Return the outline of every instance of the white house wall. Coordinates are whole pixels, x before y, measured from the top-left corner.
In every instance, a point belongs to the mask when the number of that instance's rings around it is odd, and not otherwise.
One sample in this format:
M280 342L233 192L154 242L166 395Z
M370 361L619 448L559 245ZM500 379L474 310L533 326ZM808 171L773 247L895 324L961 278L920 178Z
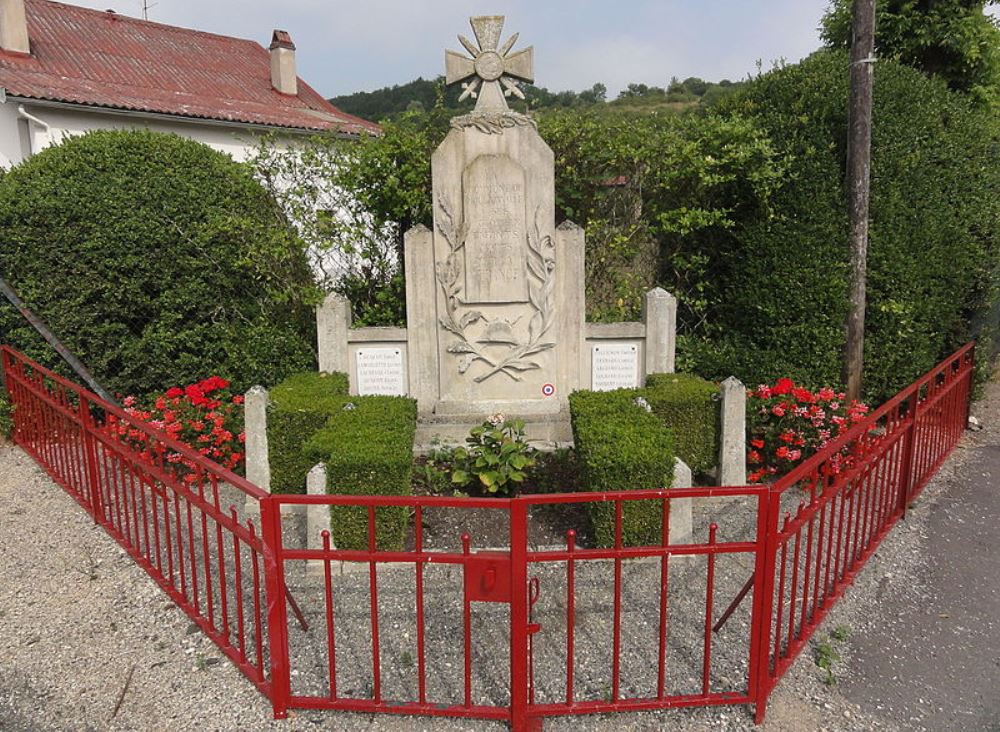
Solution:
M256 132L250 128L241 128L237 125L217 125L192 121L163 119L119 114L98 110L50 107L9 98L0 107L0 166L8 168L22 161L28 148L33 154L68 137L94 130L127 129L145 129L158 132L172 133L204 143L217 150L227 153L238 161L244 161L251 155L256 143ZM19 114L19 107L38 121L29 121ZM282 140L279 145L288 144Z

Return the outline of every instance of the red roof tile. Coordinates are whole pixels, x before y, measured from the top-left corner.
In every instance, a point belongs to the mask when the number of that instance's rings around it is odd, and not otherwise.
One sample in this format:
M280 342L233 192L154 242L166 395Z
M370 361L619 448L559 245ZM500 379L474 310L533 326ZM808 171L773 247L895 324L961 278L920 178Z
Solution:
M46 0L26 0L31 56L0 52L0 84L8 95L103 107L281 127L339 131L347 133L378 132L378 126L338 110L300 79L297 96L282 95L271 87L269 51L257 42L175 27Z

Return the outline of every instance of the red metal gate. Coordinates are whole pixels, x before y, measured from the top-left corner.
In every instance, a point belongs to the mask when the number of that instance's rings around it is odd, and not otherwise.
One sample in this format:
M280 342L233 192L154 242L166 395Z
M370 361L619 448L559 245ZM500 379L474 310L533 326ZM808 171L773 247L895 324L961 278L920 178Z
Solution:
M761 598L764 574L754 569L763 565L769 488L765 486L524 496L510 499L315 496L275 496L266 500L282 506L353 506L368 512L368 546L364 551L331 549L327 533L322 549L286 548L279 532L275 560L283 583L287 565L320 562L324 585L316 603L302 602L318 618L325 647L323 693L298 693L288 686L275 686L273 699L277 714L295 707L508 720L514 729L531 729L533 721L546 716L753 702L756 698L755 634L746 632L742 649L744 677L721 690L713 679L712 657L718 588L714 569L720 557L739 556L751 562L755 598ZM370 643L370 694L362 697L345 694L338 686L338 637L348 623L336 623L337 571L345 562L363 571L367 593L366 641ZM425 573L428 567L454 566L461 579L451 585L462 616L460 635L438 649L460 671L454 699L428 692L428 667L435 663L426 646L426 626L433 621L425 606ZM386 697L382 681L385 659L400 652L388 650L380 599L380 583L387 572L398 572L404 566L413 628L412 649L415 653L410 698ZM697 594L697 683L682 691L668 682L669 578L700 559L708 570L685 589ZM587 609L586 618L593 627L605 630L610 649L602 663L607 698L589 698L575 689L577 626L580 622L578 578L592 564L607 569L609 602ZM507 609L506 687L510 697L495 704L477 703L475 690L473 607L493 603ZM529 538L529 511L543 511L558 506L564 510L599 503L613 505L614 545L605 549L576 545L577 530L567 530L564 545L533 548ZM622 632L624 608L623 570L644 564L640 569L651 593L643 601L643 611L656 618L655 629L643 643L644 657L654 669L644 693L623 693L623 653L634 639L624 638ZM718 525L706 526L707 540L670 543L670 504L691 499L743 500L741 527L749 517L749 538L720 539ZM507 547L474 549L471 535L452 536L454 548L428 550L423 533L425 515L434 510L494 512L507 526ZM545 627L538 614L543 593L558 593L559 628L547 645L562 665L557 696L550 682L546 702L536 699L537 638ZM375 509L390 506L412 509L415 529L412 549L396 552L379 550ZM623 546L622 524L627 505L639 502L658 506L661 541L655 546ZM295 669L294 650L289 658L289 638L274 638L272 660ZM754 618L761 612L759 599L752 604ZM736 594L737 583L723 601Z
M15 439L132 557L271 700L277 718L299 708L506 720L514 730L538 729L546 716L729 704L755 704L757 721L763 720L769 694L864 563L955 446L965 427L973 373L973 344L958 351L775 485L525 496L503 499L270 495L8 348L2 350L7 387L14 405ZM368 514L368 547L359 551L337 550L325 533L323 548L309 549L291 531L295 507L327 510L332 506L354 506ZM491 513L487 526L503 525L501 546L487 546L453 521L451 533L429 536L424 524L433 513ZM376 509L399 506L413 512L413 538L403 552L379 550ZM633 547L623 540L623 517L637 504L656 507L659 542ZM587 511L598 505L612 519L613 545L605 549L581 538L588 529ZM671 513L689 499L701 502L691 536L671 537ZM553 544L553 533L538 538L535 517L553 512L570 518ZM290 605L300 622L288 623Z

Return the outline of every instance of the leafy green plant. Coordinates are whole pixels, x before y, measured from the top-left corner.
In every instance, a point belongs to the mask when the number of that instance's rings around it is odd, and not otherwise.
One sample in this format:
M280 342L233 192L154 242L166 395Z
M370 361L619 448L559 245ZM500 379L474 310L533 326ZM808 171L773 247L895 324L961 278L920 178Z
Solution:
M175 383L191 383L213 373L230 380L238 393L255 384L274 384L292 372L314 366L315 304L318 295L301 240L248 167L203 144L174 135L145 131L107 130L72 137L29 158L0 177L0 270L27 303L112 392L147 396ZM47 366L66 372L63 362L11 305L0 301L0 333L5 341Z
M816 666L825 672L824 682L828 685L833 685L837 682L833 670L834 664L841 660L841 658L829 636L815 643L813 651L814 661Z
M427 493L434 495L444 495L452 490L451 473L454 467L454 449L447 447L435 447L415 460L414 469L414 477L415 485L422 487Z
M527 476L527 471L536 464L535 451L526 441L523 420L508 420L501 414L495 414L481 425L472 429L470 435L466 440L467 447L455 448L453 455L455 467L451 474L451 481L458 486L466 486L477 481L483 490L492 494L510 494L514 484L523 483Z

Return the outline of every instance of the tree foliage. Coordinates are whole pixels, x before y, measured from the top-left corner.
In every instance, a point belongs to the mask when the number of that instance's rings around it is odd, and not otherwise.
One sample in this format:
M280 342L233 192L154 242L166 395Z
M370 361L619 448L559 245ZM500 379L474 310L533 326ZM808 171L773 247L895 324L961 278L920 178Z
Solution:
M332 135L317 135L286 151L265 140L258 146L252 165L287 217L296 222L323 290L341 292L352 301L356 325L397 325L405 323L405 302L402 263L404 233L417 224L431 225L431 155L447 131L449 116L440 105L430 112L414 111L403 114L398 120L384 123L381 135L348 140Z
M645 290L660 284L680 299L678 366L714 380L734 375L753 385L789 375L808 386L839 383L847 296L847 212L845 187L849 60L843 51L823 51L800 63L764 73L712 108L665 114L656 107L606 105L538 111L539 131L555 153L557 218L574 220L586 229L588 317L592 320L637 319ZM866 381L870 399L889 395L989 321L997 296L1000 184L996 117L968 96L897 62L885 61L877 66ZM374 221L381 251L396 252L404 228L415 223L431 224L430 155L447 131L448 111L439 105L433 112L410 113L345 156L334 180L346 191L358 191L357 221ZM399 267L392 265L390 276L372 278L363 270L337 286L350 294L364 322L390 324L405 318Z
M256 383L275 384L285 373L311 365L314 324L308 304L315 297L312 276L298 240L265 190L254 179L250 169L203 145L177 136L143 131L100 131L72 138L31 158L0 177L0 269L24 299L110 390L125 394L146 394L213 375L226 376L238 390ZM0 305L0 334L8 342L48 365L61 366L59 359L11 306Z
M951 89L972 94L982 101L995 103L1000 101L1000 31L996 20L984 12L987 6L1000 4L997 0L880 0L877 6L876 47L878 57L894 60L945 80ZM834 0L822 23L822 38L832 48L848 48L851 41L851 0Z

